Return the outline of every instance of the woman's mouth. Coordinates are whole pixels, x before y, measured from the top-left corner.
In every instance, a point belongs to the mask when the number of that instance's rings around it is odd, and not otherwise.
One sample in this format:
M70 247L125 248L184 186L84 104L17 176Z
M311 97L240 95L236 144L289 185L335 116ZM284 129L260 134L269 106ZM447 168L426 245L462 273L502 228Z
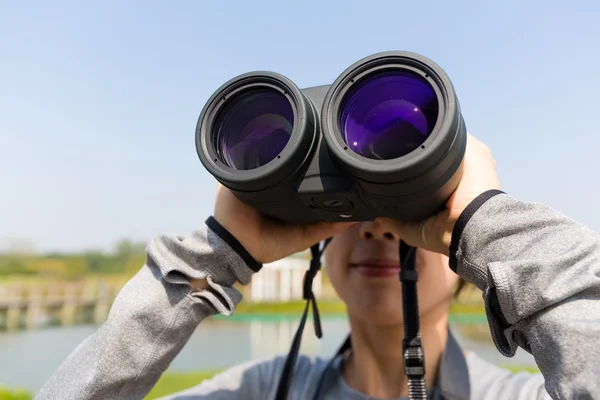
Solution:
M398 277L400 272L400 267L399 263L389 260L379 260L377 261L365 261L357 263L352 263L350 266L351 268L360 274L367 277L389 277L393 276Z

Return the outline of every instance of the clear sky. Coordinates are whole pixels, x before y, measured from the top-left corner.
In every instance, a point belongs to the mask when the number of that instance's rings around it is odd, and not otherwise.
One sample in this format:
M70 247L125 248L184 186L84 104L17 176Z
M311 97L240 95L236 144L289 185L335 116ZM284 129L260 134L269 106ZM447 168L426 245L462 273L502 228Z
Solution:
M31 240L39 251L111 248L121 237L145 241L159 233L188 233L201 224L213 210L215 181L201 166L194 149L194 127L205 100L225 81L241 73L260 69L281 72L302 87L331 83L348 65L372 53L387 50L409 50L428 56L444 68L455 85L469 131L492 147L505 191L517 197L549 204L599 231L600 161L600 4L596 1L469 1L176 1L105 1L0 2L0 249L17 239Z

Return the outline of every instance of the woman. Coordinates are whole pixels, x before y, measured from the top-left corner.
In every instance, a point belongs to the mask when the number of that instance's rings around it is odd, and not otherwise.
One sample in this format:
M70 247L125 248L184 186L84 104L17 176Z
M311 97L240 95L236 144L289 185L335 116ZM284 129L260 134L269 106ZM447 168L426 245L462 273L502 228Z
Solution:
M434 398L457 399L479 399L600 398L600 348L595 342L600 335L600 235L544 206L520 201L500 192L494 161L487 147L469 135L463 179L442 213L419 223L403 223L386 219L354 224L321 223L308 226L286 226L267 219L237 200L228 190L219 187L214 217L189 237L161 236L150 242L146 266L121 290L104 325L76 349L36 397L40 399L139 399L149 391L204 318L217 313L231 315L241 298L233 283L248 284L264 263L275 261L334 235L326 253L326 268L337 293L347 306L351 331L351 348L330 362L299 357L289 394L289 399L385 399L407 396L407 382L403 373L401 288L397 277L399 239L419 249L417 259L419 303L429 394ZM532 353L543 375L513 374L488 364L473 354L463 355L448 332L447 318L450 298L459 276L482 289L492 336L500 352L512 356L518 345ZM283 356L263 362L251 362L233 368L172 398L185 399L273 399L284 360Z

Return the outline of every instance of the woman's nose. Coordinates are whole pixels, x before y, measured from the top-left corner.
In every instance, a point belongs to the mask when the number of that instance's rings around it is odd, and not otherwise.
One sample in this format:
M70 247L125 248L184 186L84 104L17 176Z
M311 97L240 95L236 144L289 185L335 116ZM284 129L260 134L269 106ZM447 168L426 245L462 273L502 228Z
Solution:
M360 238L368 240L399 240L399 237L392 232L388 223L381 219L377 219L373 221L366 222L360 223Z

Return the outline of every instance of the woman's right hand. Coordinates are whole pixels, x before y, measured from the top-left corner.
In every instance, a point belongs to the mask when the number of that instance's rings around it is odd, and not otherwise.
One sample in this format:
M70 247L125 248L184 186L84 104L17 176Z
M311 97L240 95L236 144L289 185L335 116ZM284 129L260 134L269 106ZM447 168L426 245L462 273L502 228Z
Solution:
M323 240L342 232L353 224L352 222L334 223L321 222L307 225L288 224L280 222L262 214L251 206L245 204L240 200L227 188L219 184L217 188L214 217L227 231L235 237L258 263L268 263L281 259L297 252L302 251Z

